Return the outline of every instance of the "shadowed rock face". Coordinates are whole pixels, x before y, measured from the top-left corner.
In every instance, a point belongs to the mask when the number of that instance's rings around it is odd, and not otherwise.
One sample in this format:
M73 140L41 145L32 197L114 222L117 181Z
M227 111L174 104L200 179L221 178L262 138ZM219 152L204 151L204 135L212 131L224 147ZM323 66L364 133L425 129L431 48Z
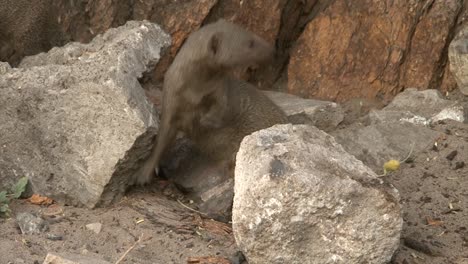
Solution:
M25 58L18 68L0 67L0 141L0 182L2 189L23 176L28 176L34 192L49 196L65 203L90 207L111 202L122 196L128 185L127 181L138 165L139 160L149 152L158 123L155 110L146 97L137 79L148 69L149 65L154 65L160 57L161 50L170 45L170 38L158 25L147 22L130 21L125 25L98 36L89 44L72 43L35 56Z
M447 66L447 54L448 46L459 27L464 25L468 12L462 0L433 0L415 1L397 0L390 3L374 0L343 1L339 0L317 0L297 1L275 0L262 1L212 0L200 0L170 1L166 0L116 1L58 1L42 0L33 6L24 0L2 0L0 11L0 60L16 63L25 56L48 50L53 46L61 45L66 41L88 42L97 34L105 32L108 28L120 26L128 20L149 20L160 24L173 38L172 48L163 57L153 73L144 79L144 86L150 86L159 81L187 36L202 25L223 18L241 25L271 42L276 41L278 55L272 65L256 71L241 71L235 76L251 81L260 88L270 88L276 83L278 89L304 97L337 101L345 101L351 98L377 98L381 101L387 101L408 86L420 89L433 88L445 91L456 88L456 83ZM20 15L10 15L12 9L21 10Z
M12 65L16 65L25 56L36 54L43 51L46 51L55 46L62 45L66 42L65 35L61 33L58 16L58 10L54 8L52 0L40 0L33 3L26 0L1 0L0 5L0 61L9 61Z

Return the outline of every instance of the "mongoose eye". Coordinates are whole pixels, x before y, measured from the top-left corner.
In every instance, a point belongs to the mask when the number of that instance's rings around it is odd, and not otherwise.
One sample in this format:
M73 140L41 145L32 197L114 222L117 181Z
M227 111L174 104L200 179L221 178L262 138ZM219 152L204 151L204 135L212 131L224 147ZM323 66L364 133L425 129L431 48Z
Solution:
M255 44L255 41L254 40L250 40L249 43L249 48L254 48Z

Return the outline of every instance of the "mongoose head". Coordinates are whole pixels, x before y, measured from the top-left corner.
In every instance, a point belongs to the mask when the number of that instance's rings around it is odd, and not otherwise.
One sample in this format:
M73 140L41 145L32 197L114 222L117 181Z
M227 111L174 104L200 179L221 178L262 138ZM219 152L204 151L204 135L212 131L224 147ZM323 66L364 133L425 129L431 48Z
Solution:
M267 61L273 57L275 51L274 46L255 34L235 24L222 19L221 19L211 25L214 29L208 40L208 54L214 59L212 60L216 65L216 66L228 68L258 65Z
M220 68L228 69L236 67L243 67L256 66L267 61L273 57L275 51L274 46L255 34L233 23L221 19L216 22L204 26L197 31L191 34L184 45L190 57L195 60L206 63L213 68ZM194 45L197 49L193 49Z

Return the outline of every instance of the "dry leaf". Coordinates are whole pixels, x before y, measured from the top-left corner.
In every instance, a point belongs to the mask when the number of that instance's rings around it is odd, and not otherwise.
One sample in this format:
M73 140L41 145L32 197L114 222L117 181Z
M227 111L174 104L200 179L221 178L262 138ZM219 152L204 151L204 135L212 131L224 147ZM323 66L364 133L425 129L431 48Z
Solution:
M435 220L429 217L426 217L427 223L427 225L432 226L439 226L443 225L444 222L440 220Z
M231 225L210 219L204 219L199 215L195 215L193 223L199 227L200 229L205 230L212 234L213 235L217 235L222 237L226 237L231 235L232 233L232 229Z
M36 194L34 194L28 199L30 203L37 205L50 205L55 202L54 201L54 200L48 197L43 196Z
M53 204L43 210L42 215L46 217L54 217L58 216L63 215L64 211L63 207L57 204Z

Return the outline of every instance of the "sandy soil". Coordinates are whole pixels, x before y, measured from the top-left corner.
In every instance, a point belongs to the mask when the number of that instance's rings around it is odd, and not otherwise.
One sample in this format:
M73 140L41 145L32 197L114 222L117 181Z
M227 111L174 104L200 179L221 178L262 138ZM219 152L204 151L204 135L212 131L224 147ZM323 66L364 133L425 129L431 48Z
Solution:
M395 255L393 263L404 264L421 263L442 264L449 263L468 264L468 129L468 125L455 122L443 122L434 126L435 130L440 132L440 138L429 148L408 163L403 164L401 170L387 177L387 181L391 183L400 191L404 222L404 227L400 249Z
M0 264L13 263L42 263L47 253L52 252L62 253L66 252L94 256L114 263L137 241L142 237L133 250L129 252L123 263L140 263L144 264L157 263L186 263L191 257L195 263L229 263L223 258L233 258L234 262L239 259L231 229L229 225L207 219L203 219L197 214L190 211L178 202L174 196L172 190L152 190L148 188L134 190L121 202L109 208L92 210L63 206L56 206L52 209L30 204L25 200L17 200L11 206L14 213L32 212L42 216L49 221L49 230L43 234L33 235L22 235L14 218L0 221ZM102 223L102 229L99 235L87 229L86 225L91 223ZM196 257L208 257L215 257L216 262L196 262ZM63 240L51 240L51 236L61 236ZM163 185L166 183L158 182L154 185Z

